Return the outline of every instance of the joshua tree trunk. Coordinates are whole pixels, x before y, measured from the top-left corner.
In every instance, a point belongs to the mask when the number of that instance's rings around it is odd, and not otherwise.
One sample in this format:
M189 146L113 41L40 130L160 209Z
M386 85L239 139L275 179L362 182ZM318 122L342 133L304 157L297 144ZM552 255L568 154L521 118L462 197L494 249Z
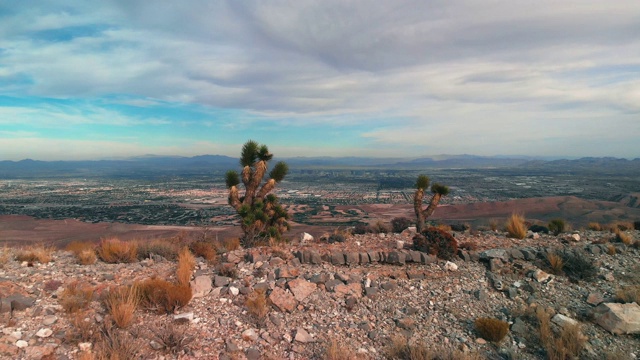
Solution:
M426 219L431 216L437 207L442 196L447 195L449 191L448 187L438 184L434 184L431 188L433 195L427 208L423 209L422 207L425 188L427 188L429 184L429 178L421 174L418 178L416 185L416 190L414 194L414 209L416 216L416 229L418 233L421 233L424 228Z

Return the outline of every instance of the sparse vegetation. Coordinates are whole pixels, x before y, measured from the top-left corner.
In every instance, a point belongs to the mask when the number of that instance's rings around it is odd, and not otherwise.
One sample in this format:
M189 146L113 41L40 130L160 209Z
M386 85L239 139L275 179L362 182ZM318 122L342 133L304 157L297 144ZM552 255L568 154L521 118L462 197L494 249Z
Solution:
M600 223L596 222L589 222L587 226L588 229L594 231L601 231L603 230L603 226Z
M558 275L562 273L562 270L564 266L564 262L562 257L560 254L556 253L548 253L547 256L547 261L552 273Z
M131 336L127 332L117 329L106 323L105 323L100 330L100 338L95 347L95 360L118 360L133 359L137 358L138 350L138 346Z
M509 324L506 322L498 319L492 318L478 318L475 322L475 328L479 335L484 339L493 342L497 343L501 341L508 334L509 330Z
M19 250L16 255L16 260L21 262L25 261L29 263L33 263L37 262L42 263L49 263L53 258L52 254L54 250L52 247L48 247L43 245L39 245L37 246L30 246L26 248Z
M155 239L151 240L141 241L136 241L137 249L137 259L141 260L145 259L150 258L154 255L162 256L164 258L171 261L176 260L179 249L179 242L171 239Z
M65 248L66 250L71 252L77 259L79 264L84 265L89 265L93 264L97 261L97 257L95 251L95 244L88 242L81 242L75 241L68 244Z
M623 243L626 245L632 245L633 243L633 238L628 234L627 233L620 230L616 230L618 231L615 231L615 241Z
M433 194L428 206L424 209L422 207L425 190L429 187L430 179L424 175L419 175L415 184L416 190L414 194L414 210L417 219L416 224L417 233L421 233L425 226L425 222L428 217L432 215L442 197L448 195L449 191L449 187L436 183L431 186L431 190Z
M191 252L186 246L180 252L178 256L178 260L176 272L177 283L184 286L188 286L192 275L195 268L196 262L195 258Z
M548 227L549 231L553 233L556 236L565 231L566 225L565 221L562 219L554 219L549 222Z
M128 242L122 241L116 238L109 238L101 241L98 246L96 251L99 258L106 263L131 263L136 261L138 255L137 251L138 245L134 242Z
M4 247L0 247L0 268L2 268L12 259L13 255L13 254L12 250L5 246Z
M242 147L240 163L243 168L241 176L235 171L231 170L226 173L226 184L229 191L229 204L235 209L242 219L241 226L244 234L241 242L246 247L251 247L261 243L268 243L269 240L278 242L283 241L282 234L290 229L287 221L289 216L286 210L280 205L276 196L270 193L278 182L282 181L288 172L288 165L283 162L278 162L269 174L269 178L261 187L261 182L266 174L268 163L273 157L266 145L259 145L256 141L249 140ZM241 179L246 190L241 198L237 187L240 183Z
M569 278L575 281L581 280L590 281L596 277L598 273L598 269L589 258L587 254L579 250L570 251L572 250L566 250L558 253L561 256L563 263L562 269Z
M579 325L566 325L560 328L559 334L554 333L551 324L551 313L543 308L539 308L535 311L538 322L538 328L540 343L547 353L547 358L551 360L559 360L572 359L578 356L584 347L586 341L586 337L582 333Z
M474 353L466 353L461 351L444 348L440 346L429 346L423 342L410 343L404 336L394 335L385 349L384 354L385 358L392 360L479 360L484 358Z
M260 323L264 321L269 311L269 307L265 291L261 290L253 290L247 297L245 304L250 315L251 315Z
M88 316L87 312L77 312L70 316L69 322L71 326L70 330L65 332L65 337L66 341L73 343L88 342L93 342L96 336L94 323Z
M216 268L219 275L228 277L234 279L238 277L238 271L234 264L228 263L220 263Z
M336 339L331 339L325 349L323 360L346 360L357 359L357 355L352 349L345 345L340 343Z
M73 281L67 285L60 295L59 302L63 309L68 313L73 313L86 308L93 299L94 288L87 284L84 284L77 281Z
M217 258L217 252L216 248L212 242L201 240L190 243L190 248L195 256L204 258L208 263L214 263Z
M509 236L513 238L520 239L525 239L527 232L527 228L524 215L515 213L513 213L507 221L506 226L506 230Z
M477 243L471 241L467 241L458 245L458 248L470 251L473 251L478 249L478 247Z
M612 244L608 244L607 247L607 254L611 255L615 255L617 252L617 251L616 247Z
M177 354L184 350L186 347L194 338L186 336L184 329L179 328L170 323L167 323L158 327L152 327L151 330L154 336L154 338L162 347L165 352Z
M640 285L632 285L628 286L624 286L619 289L616 293L616 300L623 303L632 303L634 302L640 304Z
M395 233L400 233L412 225L412 221L409 219L405 217L396 217L391 220L391 224L392 230Z
M132 322L134 318L134 313L140 301L140 293L136 285L130 286L121 286L109 289L104 298L103 302L112 320L117 327L122 328L128 327Z
M457 242L453 236L447 232L431 226L430 228L424 229L421 234L417 234L413 239L413 245L414 249L434 255L442 259L449 260L453 258L457 253Z
M550 230L550 229L544 226L538 224L534 224L530 226L528 230L535 233L541 233L548 234Z
M141 306L149 310L157 312L158 314L167 313L173 313L175 310L184 306L191 300L192 293L190 286L181 285L177 285L167 281L155 278L151 278L136 284L139 290L141 302Z
M240 239L236 237L231 237L233 238L226 238L222 240L222 249L226 252L232 251L240 249L241 245L241 243Z

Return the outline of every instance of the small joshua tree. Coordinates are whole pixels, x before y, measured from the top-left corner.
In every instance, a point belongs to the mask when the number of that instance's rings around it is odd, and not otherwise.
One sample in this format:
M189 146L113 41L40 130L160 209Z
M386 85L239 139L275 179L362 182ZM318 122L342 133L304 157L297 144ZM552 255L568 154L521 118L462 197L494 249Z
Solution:
M231 170L226 173L226 184L229 189L229 203L238 213L242 219L241 225L244 235L242 240L245 247L254 246L257 242L269 240L281 241L283 233L289 229L289 224L287 223L288 215L279 203L277 197L270 193L275 187L276 183L281 182L288 172L288 165L283 162L278 162L269 174L269 178L265 183L261 183L267 171L268 162L273 158L266 145L259 145L256 141L249 140L242 147L240 162L243 169L240 175L235 171ZM238 187L241 179L245 189L244 196L240 197Z
M446 196L449 192L449 187L435 183L431 187L431 191L433 195L428 205L425 209L421 208L425 190L429 187L430 179L424 175L419 175L416 184L416 191L414 195L414 208L417 218L416 227L417 233L421 233L424 228L426 219L433 214L442 196Z

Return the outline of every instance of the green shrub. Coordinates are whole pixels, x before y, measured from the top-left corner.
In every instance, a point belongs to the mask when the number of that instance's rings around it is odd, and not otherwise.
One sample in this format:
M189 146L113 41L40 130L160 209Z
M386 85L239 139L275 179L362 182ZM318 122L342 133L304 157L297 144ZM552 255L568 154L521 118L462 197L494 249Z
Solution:
M564 220L560 219L554 219L549 222L548 227L550 232L551 231L556 236L565 231L565 229L566 225Z
M395 233L400 233L412 225L412 221L409 219L405 217L396 217L391 220L391 224L392 230Z

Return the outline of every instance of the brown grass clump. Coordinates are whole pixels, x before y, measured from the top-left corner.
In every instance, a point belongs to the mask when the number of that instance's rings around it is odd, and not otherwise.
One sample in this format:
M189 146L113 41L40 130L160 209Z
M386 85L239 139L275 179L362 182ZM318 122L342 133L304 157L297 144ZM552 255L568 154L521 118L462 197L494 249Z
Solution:
M184 247L180 252L178 256L178 261L176 273L176 277L179 284L184 286L188 286L194 269L195 269L196 262L195 258L188 248Z
M134 242L125 242L115 238L103 239L98 246L96 251L99 258L106 263L131 263L137 261L137 244Z
M259 321L263 321L266 317L269 311L269 307L266 294L264 290L253 290L247 297L245 304L249 313Z
M594 231L602 231L603 229L602 225L600 223L596 222L589 222L587 226L588 229Z
M205 241L196 241L190 244L190 248L194 255L203 258L210 263L214 262L217 258L217 251L215 246L211 242Z
M615 241L623 243L626 245L632 245L633 243L633 238L628 234L620 230L616 230L618 231L615 231Z
M70 330L65 332L65 340L71 343L77 344L83 342L94 342L96 335L94 324L91 320L86 312L76 312L69 320L71 326Z
M97 261L97 257L95 251L95 245L90 242L85 242L73 241L66 246L65 250L70 252L74 254L77 259L79 264L84 265L89 265L93 264Z
M357 358L357 354L350 348L340 343L335 339L331 339L328 344L325 350L324 354L322 358L325 360L349 360Z
M100 332L100 339L96 345L94 355L96 360L125 360L137 358L139 346L128 333L114 328L106 324L105 324Z
M144 308L157 312L158 314L167 313L173 313L175 310L188 304L191 299L192 294L190 286L181 285L177 285L161 279L153 278L137 283L140 292L141 304Z
M53 259L53 255L54 247L49 247L42 245L37 246L31 246L24 249L19 250L16 256L16 260L21 262L24 261L31 263L37 262L42 263L49 263Z
M509 330L509 323L493 318L478 318L475 322L475 328L478 333L483 339L497 343L501 341L508 334Z
M640 304L640 285L632 285L628 286L624 286L616 292L616 297L617 301L624 303L631 303L635 302Z
M164 351L174 354L177 354L185 349L186 345L193 341L193 338L186 336L184 330L176 327L173 324L169 323L158 327L152 327L150 331L154 334L154 339L161 345Z
M520 239L525 239L527 232L527 227L525 221L525 217L521 214L513 213L507 221L506 226L506 230L509 236L513 238Z
M113 321L118 328L127 328L133 321L134 317L134 313L140 301L140 295L137 286L133 285L134 286L122 286L115 288L111 288L107 293L104 299L104 304Z
M490 219L488 225L491 230L495 232L496 231L497 231L499 227L499 223L497 219Z
M0 268L3 268L13 257L13 252L7 246L3 246L5 247L0 248Z
M615 255L617 252L617 250L615 246L611 244L610 243L607 247L607 253L610 255Z
M59 303L67 313L74 313L87 307L93 299L94 289L90 286L86 284L82 284L77 281L73 281L66 286L59 298Z
M397 335L391 337L391 341L387 347L385 348L384 355L387 359L400 360L478 360L485 359L476 353L465 353L461 351L456 351L439 346L430 347L423 343L409 343L407 338Z
M222 247L226 253L227 252L237 250L241 247L241 243L239 238L226 238L222 240Z
M552 312L539 307L536 311L536 317L538 321L540 343L547 353L548 360L562 360L575 358L579 355L583 348L586 341L586 337L582 333L579 325L567 325L561 328L558 334L553 331L550 320Z
M560 255L556 253L550 253L548 254L547 255L547 261L552 272L557 275L561 274L564 266L564 261L561 255Z
M151 240L138 240L135 242L137 246L137 258L140 260L151 258L152 255L158 255L168 260L175 260L177 257L179 249L178 243L173 241L173 239L155 239Z
M453 236L449 233L438 229L434 227L430 227L423 230L421 234L416 234L413 239L413 248L416 250L429 253L445 260L449 260L456 256L457 252L457 242Z

